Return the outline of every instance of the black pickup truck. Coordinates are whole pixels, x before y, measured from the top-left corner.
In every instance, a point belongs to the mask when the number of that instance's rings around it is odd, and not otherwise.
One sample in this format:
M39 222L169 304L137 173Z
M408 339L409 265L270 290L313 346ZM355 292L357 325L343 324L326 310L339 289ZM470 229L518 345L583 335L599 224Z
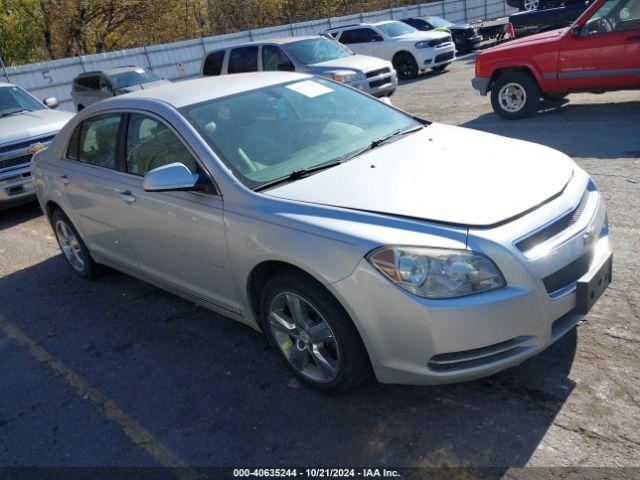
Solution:
M556 8L550 8L539 10L518 12L509 17L509 21L512 25L517 38L546 31L567 27L571 25L586 9L594 0L567 0L564 5Z

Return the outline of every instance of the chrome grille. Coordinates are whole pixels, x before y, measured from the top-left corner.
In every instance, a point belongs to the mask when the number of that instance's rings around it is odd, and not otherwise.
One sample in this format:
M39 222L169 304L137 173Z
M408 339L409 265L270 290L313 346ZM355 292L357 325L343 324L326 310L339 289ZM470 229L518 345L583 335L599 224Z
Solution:
M23 165L28 164L31 160L32 156L31 154L4 160L0 160L0 170Z

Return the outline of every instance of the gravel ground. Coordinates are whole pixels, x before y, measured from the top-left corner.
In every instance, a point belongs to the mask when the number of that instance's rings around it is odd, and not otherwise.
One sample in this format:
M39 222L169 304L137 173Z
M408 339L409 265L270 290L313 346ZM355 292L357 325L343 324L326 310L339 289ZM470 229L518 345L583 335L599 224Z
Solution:
M368 384L359 391L335 399L305 390L289 375L259 333L115 271L92 283L79 279L65 266L50 228L35 204L0 212L0 466L155 466L176 458L188 466L364 465L425 466L494 466L502 473L509 467L536 466L628 467L640 465L640 292L638 288L640 263L640 93L636 91L595 95L570 95L570 104L519 122L504 122L492 113L488 99L472 91L473 56L457 62L441 75L428 74L400 86L392 100L397 106L430 119L543 143L567 153L592 174L608 203L612 244L615 251L614 282L589 315L587 321L542 354L521 365L487 379L457 385L423 388Z

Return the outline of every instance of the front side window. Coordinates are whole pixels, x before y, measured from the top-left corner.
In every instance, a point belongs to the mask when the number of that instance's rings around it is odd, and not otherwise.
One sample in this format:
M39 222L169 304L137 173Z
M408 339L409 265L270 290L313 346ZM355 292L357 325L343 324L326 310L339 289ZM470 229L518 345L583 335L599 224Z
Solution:
M294 66L284 52L279 47L272 45L264 45L262 48L262 69L265 71L294 71L295 67Z
M12 86L7 87L0 87L0 117L6 117L28 111L41 110L45 109L44 105L40 103L35 99L18 87Z
M143 84L153 82L159 81L160 79L157 75L143 68L137 69L109 75L109 79L110 81L116 89L120 89Z
M392 38L398 37L400 36L409 34L417 31L416 28L401 22L391 22L378 25L377 26L383 33Z
M589 35L607 33L640 29L640 0L607 0L592 16L586 23L581 35Z
M285 177L297 170L305 169L346 158L371 144L375 140L395 132L407 130L422 125L413 118L359 92L323 79L310 79L284 84L280 84L183 107L182 112L234 173L238 179L250 188L257 188L268 182Z
M189 151L180 140L165 124L154 118L139 114L131 114L129 121L127 132L125 165L127 173L143 176L149 171L162 166L177 162L183 164L194 174L197 170L197 163Z
M203 75L208 76L217 76L221 74L224 59L225 55L225 50L222 51L214 52L207 55L203 68Z
M101 115L87 119L80 126L78 141L79 143L78 154L74 157L72 151L69 157L76 159L81 162L106 168L114 169L116 166L116 156L118 132L121 119L121 114L111 114L109 115ZM69 147L73 147L73 136Z
M253 72L257 71L258 57L258 46L251 46L247 47L243 47L231 49L228 66L228 73L231 74L236 73Z
M353 53L337 42L325 38L321 38L300 41L287 44L285 48L289 52L302 63L306 65L310 65L337 59L353 55Z

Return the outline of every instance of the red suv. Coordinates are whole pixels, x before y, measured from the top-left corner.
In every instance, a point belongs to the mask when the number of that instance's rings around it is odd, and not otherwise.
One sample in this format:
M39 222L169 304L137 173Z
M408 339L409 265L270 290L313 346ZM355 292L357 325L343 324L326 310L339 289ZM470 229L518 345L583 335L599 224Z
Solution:
M490 91L492 107L497 114L506 119L517 119L529 116L535 113L541 98L561 98L571 92L583 91L598 93L608 90L640 89L640 0L598 0L578 18L571 28L551 31L506 43L478 54L475 67L476 75L471 84L484 96Z

